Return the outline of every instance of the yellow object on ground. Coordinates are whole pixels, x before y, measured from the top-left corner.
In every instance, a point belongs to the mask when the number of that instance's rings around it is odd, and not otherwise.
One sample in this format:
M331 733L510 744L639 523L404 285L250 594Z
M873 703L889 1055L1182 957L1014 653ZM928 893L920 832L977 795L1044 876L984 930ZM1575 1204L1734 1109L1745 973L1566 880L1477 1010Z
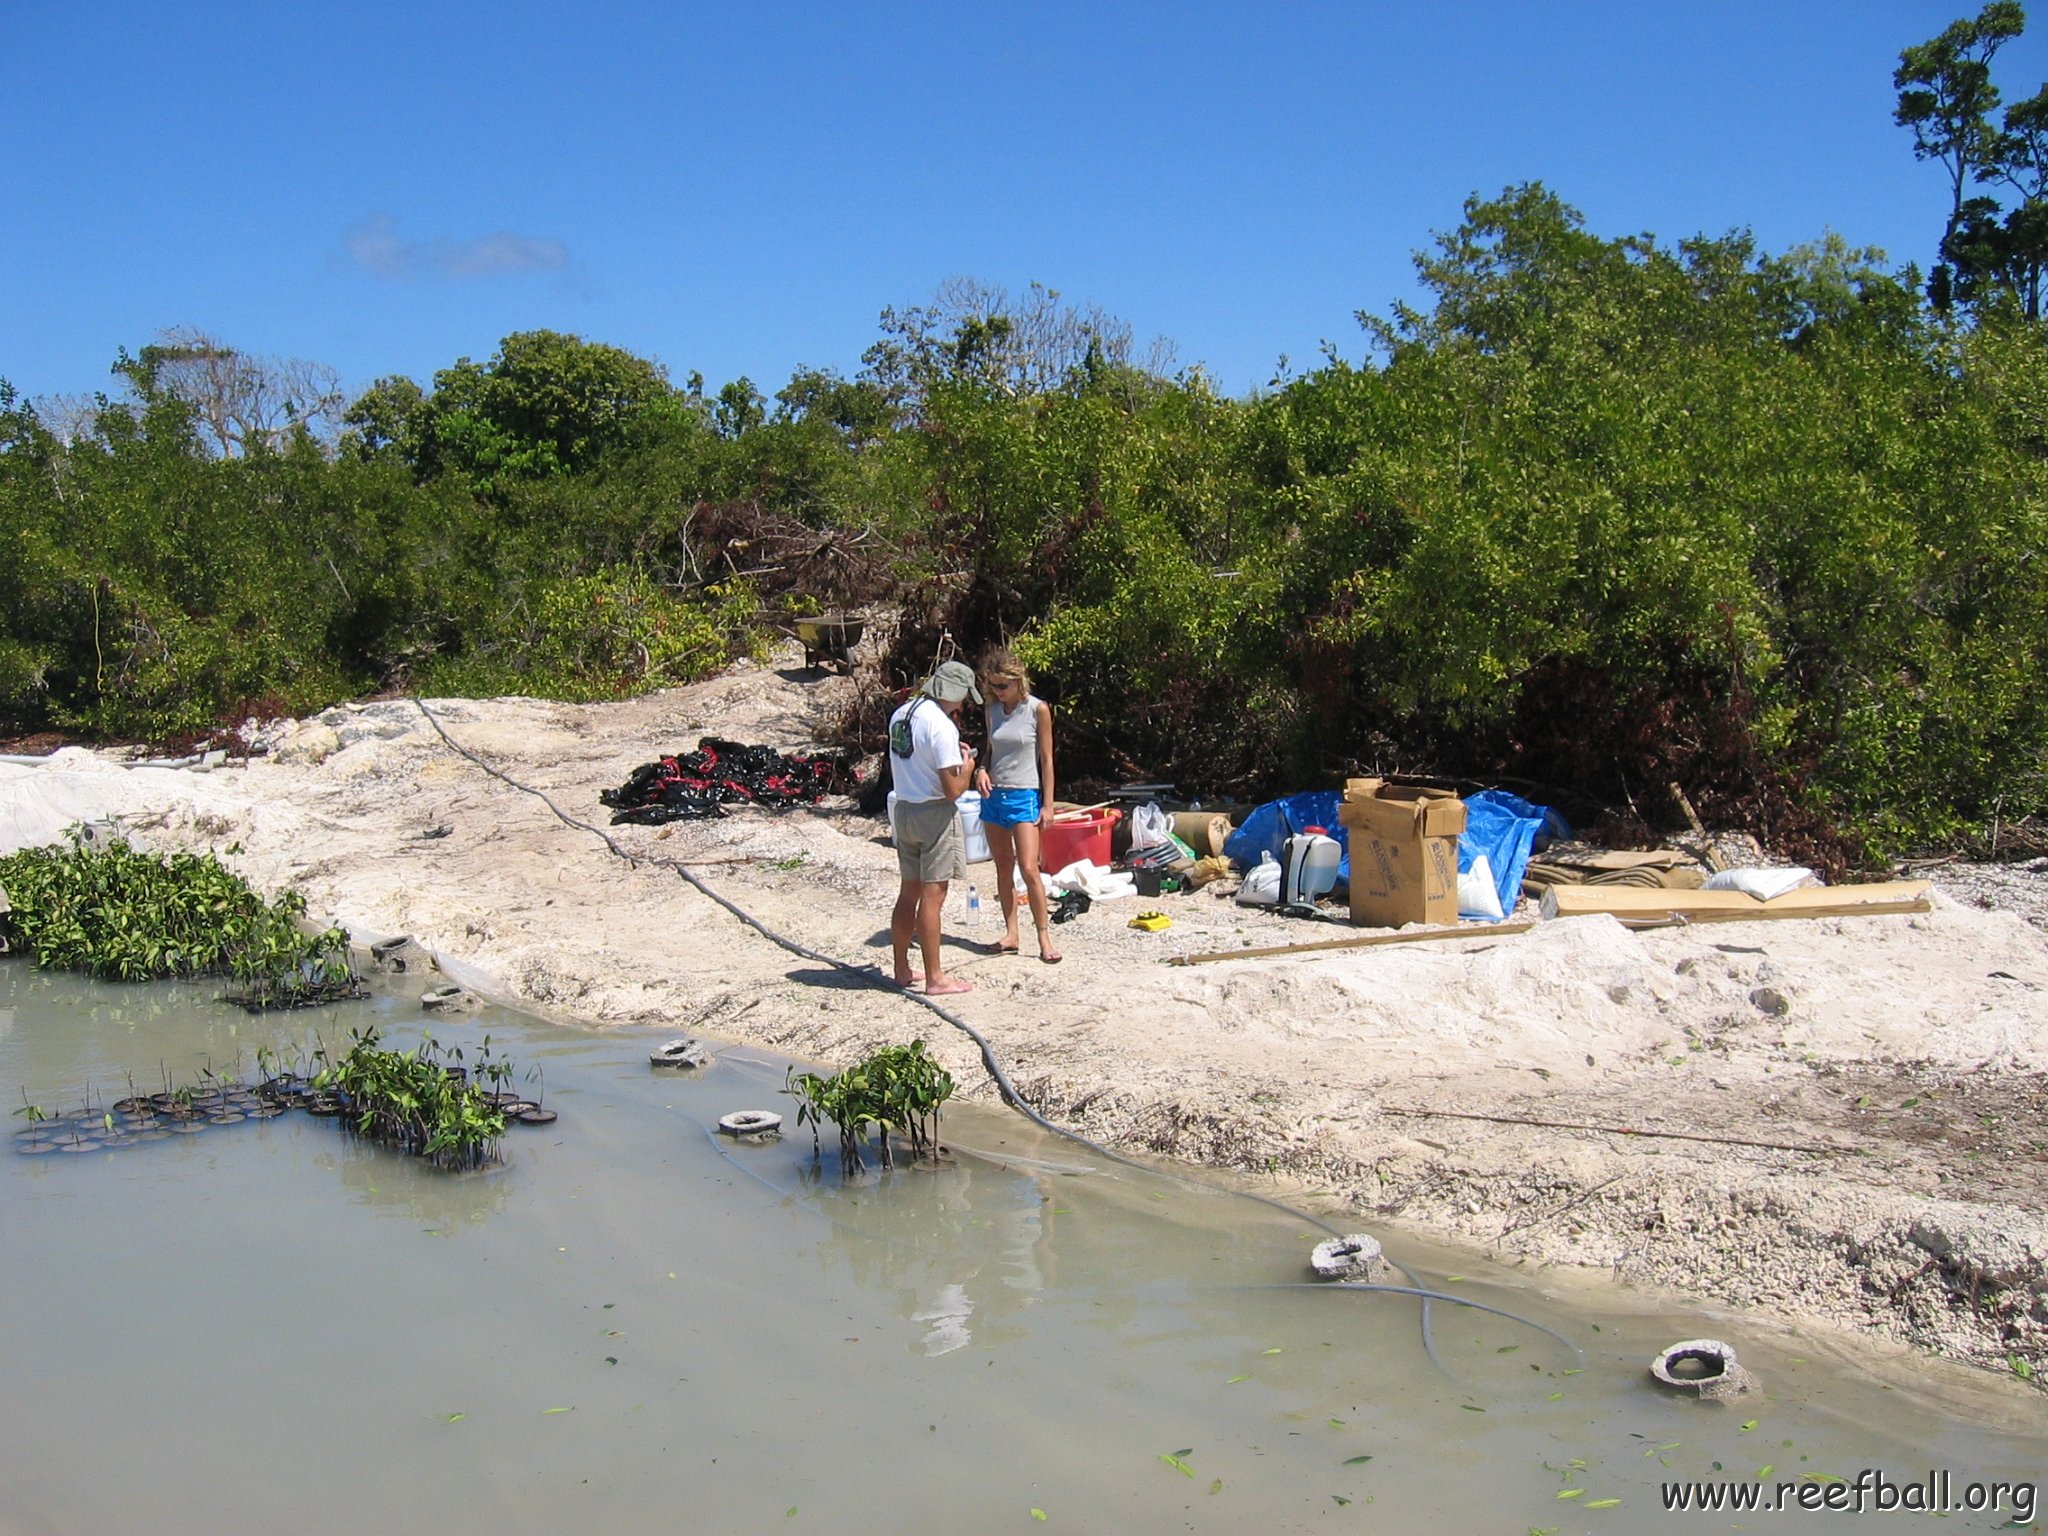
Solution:
M1152 932L1160 931L1171 926L1171 918L1164 914L1154 911L1146 911L1138 914L1131 919L1128 926Z

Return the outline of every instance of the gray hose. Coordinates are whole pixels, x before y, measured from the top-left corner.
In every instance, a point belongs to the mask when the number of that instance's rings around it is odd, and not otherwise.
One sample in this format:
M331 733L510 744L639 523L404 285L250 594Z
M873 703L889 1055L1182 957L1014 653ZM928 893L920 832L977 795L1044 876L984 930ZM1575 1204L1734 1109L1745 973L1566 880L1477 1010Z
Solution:
M1424 1299L1425 1305L1433 1301L1441 1301L1485 1312L1508 1319L1545 1334L1565 1346L1576 1359L1584 1359L1583 1352L1577 1344L1560 1332L1539 1321L1508 1310L1451 1293L1416 1287L1348 1281L1329 1282L1278 1282L1255 1287L1259 1289L1306 1289L1324 1291L1375 1292L1415 1296ZM1432 1348L1430 1357L1441 1369L1445 1369Z
M517 791L540 799L562 823L597 836L613 854L634 867L642 863L671 869L688 884L774 944L790 952L897 993L933 1013L974 1041L984 1066L1004 1103L1049 1133L1088 1148L1111 1161L1154 1177L1164 1176L1207 1191L1216 1188L1190 1176L1145 1164L1046 1118L1024 1099L1004 1070L990 1042L970 1022L929 996L896 986L874 963L855 965L809 947L774 930L710 886L678 860L628 852L604 829L566 813L543 791L520 782L455 742L421 698L410 697L450 750ZM1347 1289L1380 1291L1417 1296L1422 1302L1420 1325L1425 1349L1433 1364L1449 1375L1436 1349L1432 1334L1431 1305L1439 1300L1494 1313L1555 1337L1578 1355L1578 1347L1556 1331L1535 1320L1454 1295L1425 1288L1344 1283ZM1265 1205L1340 1237L1340 1229L1319 1217L1253 1191L1235 1190L1227 1192ZM1328 1285L1298 1282L1303 1288L1328 1289ZM1395 1266L1406 1279L1416 1278L1406 1268Z

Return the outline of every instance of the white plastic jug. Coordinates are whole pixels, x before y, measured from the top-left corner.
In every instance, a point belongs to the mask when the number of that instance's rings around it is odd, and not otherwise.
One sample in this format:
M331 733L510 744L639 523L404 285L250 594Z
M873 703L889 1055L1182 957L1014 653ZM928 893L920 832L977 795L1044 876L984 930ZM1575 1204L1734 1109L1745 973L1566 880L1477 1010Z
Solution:
M1283 881L1283 905L1308 905L1335 887L1341 853L1336 842L1320 826L1309 826L1301 833L1286 839L1282 847Z

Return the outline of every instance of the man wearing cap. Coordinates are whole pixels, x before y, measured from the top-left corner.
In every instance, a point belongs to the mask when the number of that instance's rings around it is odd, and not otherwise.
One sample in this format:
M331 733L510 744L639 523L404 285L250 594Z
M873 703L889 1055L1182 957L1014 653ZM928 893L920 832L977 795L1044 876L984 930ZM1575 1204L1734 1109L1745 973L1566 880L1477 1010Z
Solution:
M961 661L948 661L939 665L920 691L892 715L888 729L895 794L894 832L901 883L891 922L895 982L902 986L916 985L920 978L910 968L909 950L914 936L924 960L924 991L932 996L972 991L972 983L944 974L941 950L941 915L950 880L965 877L965 840L955 802L972 781L975 751L961 742L958 723L966 704L983 702L973 671Z

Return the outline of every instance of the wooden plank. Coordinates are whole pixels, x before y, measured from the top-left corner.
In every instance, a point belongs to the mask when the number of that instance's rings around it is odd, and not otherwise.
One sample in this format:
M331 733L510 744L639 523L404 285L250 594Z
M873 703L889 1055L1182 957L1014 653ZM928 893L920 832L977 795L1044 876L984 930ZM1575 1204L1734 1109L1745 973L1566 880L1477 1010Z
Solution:
M1618 917L1625 927L1640 931L1715 923L1753 922L1779 920L1860 917L1925 913L1933 910L1931 899L1923 896L1889 901L1872 901L1828 907L1812 905L1778 909L1766 905L1754 911L1723 911L1673 915L1666 917Z
M1206 953L1173 957L1169 964L1190 965L1222 961L1290 956L1310 953L1447 939L1494 937L1527 932L1536 925L1525 922L1374 935L1334 940Z
M1552 885L1546 893L1543 906L1544 917L1569 917L1603 913L1621 918L1701 918L1708 914L1735 914L1736 918L1806 910L1833 909L1925 900L1931 884L1922 880L1839 886L1801 888L1764 903L1740 891L1715 891L1597 885Z

